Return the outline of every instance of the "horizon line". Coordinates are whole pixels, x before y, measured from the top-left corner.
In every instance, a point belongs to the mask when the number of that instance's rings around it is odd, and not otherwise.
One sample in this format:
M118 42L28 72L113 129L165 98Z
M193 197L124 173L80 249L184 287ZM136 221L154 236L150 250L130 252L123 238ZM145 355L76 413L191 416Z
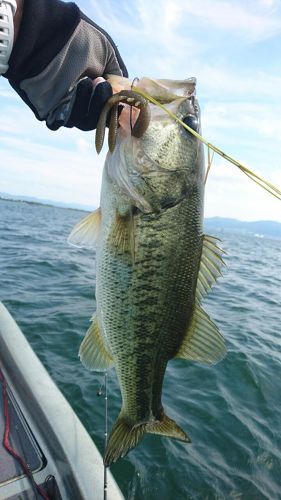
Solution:
M24 202L32 204L36 204L44 206L48 206L58 208L74 210L79 211L91 212L97 209L98 207L76 203L71 204L71 203L60 201L50 200L42 198L38 198L34 196L21 195L17 195L8 193L0 192L0 200ZM280 221L269 219L263 219L247 220L239 219L232 217L224 217L217 215L219 216L211 216L205 217L204 215L204 220L213 219L229 220L247 223L263 222L274 223L281 225Z

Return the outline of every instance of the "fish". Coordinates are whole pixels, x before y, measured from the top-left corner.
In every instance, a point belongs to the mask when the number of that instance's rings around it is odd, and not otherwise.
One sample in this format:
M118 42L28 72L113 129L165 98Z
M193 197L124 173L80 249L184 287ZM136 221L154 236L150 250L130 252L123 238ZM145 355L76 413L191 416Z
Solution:
M107 155L103 171L100 207L75 226L68 241L76 246L96 247L96 311L79 351L80 360L89 370L102 371L115 367L122 397L122 406L108 440L104 458L105 466L109 466L137 446L146 433L159 435L189 443L191 438L164 410L161 396L164 377L168 362L175 358L212 365L220 361L226 354L225 342L216 325L202 306L202 300L222 274L223 252L217 239L203 233L204 187L204 153L201 141L154 104L148 103L149 115L142 133L134 137L129 109L125 108L121 113L114 143ZM178 117L199 133L201 129L200 109L196 94L196 79L170 80L143 78L137 82L137 87L161 102ZM130 89L132 82L119 76L117 87ZM97 135L104 135L104 130L97 130ZM102 128L106 126L104 117Z

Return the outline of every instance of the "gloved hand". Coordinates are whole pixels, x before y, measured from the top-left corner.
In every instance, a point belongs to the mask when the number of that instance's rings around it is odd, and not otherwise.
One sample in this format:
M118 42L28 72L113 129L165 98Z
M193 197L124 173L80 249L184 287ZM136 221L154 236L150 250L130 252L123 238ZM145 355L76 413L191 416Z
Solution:
M111 97L113 93L111 85L103 79L97 82L98 78L93 80L87 76L77 84L75 93L73 96L73 103L70 103L70 107L71 111L69 117L65 121L64 125L70 128L76 126L82 130L87 131L95 129L101 112L107 100Z
M106 102L112 95L112 89L111 85L98 75L114 74L119 75L128 76L127 70L116 46L110 36L93 22L86 18L86 19L95 30L92 36L96 58L92 61L92 65L87 76L78 82L75 94L72 99L72 103L70 104L71 112L65 123L66 128L75 126L85 131L95 129L101 112Z
M47 125L50 129L55 130L61 126L72 127L77 127L83 130L95 129L100 112L108 98L112 95L112 89L109 83L104 81L95 87L93 83L97 77L101 77L107 74L113 74L128 77L127 70L115 44L107 33L84 15L74 3L57 0L26 0L23 5L23 15L17 39L9 60L9 69L3 76L9 79L10 83L23 99L31 108L39 120L45 120Z

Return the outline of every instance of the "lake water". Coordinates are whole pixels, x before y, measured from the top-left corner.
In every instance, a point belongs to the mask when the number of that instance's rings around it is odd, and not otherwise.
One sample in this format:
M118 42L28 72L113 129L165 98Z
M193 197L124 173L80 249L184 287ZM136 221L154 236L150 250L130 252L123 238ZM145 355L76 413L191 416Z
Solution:
M224 275L205 301L205 307L217 324L226 339L229 355L215 367L207 367L179 360L170 362L165 377L163 401L167 414L186 430L192 439L192 445L150 435L146 436L138 447L110 468L127 499L150 500L161 499L281 499L281 275L281 241L226 231L214 232L209 227L207 233L219 236L227 253L225 259L227 266ZM78 349L95 307L94 255L85 250L78 250L67 245L66 239L73 225L86 214L77 211L27 203L0 200L0 269L1 277L0 298L10 311L22 329L33 348L86 427L101 452L103 448L104 418L104 401L96 395L103 378L84 369L77 357ZM110 371L108 380L109 402L109 428L119 413L121 398L114 371Z

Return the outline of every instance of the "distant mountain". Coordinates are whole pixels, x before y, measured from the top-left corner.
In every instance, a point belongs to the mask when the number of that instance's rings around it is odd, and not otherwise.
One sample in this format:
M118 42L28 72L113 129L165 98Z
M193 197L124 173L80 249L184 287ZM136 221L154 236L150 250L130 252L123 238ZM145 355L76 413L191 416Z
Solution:
M205 218L204 224L206 228L212 228L218 230L227 230L236 231L254 234L261 236L268 236L276 238L281 238L281 223L274 221L243 221L231 218L213 217L211 218ZM43 199L39 199L35 197L12 195L0 192L0 199L19 201L24 201L29 203L33 203L71 209L87 211L90 212L96 207L79 204L73 204Z
M205 218L205 227L211 227L217 229L237 231L250 233L259 235L260 236L269 236L274 237L281 238L281 223L274 221L244 221L228 218L215 217L211 218Z
M91 211L96 207L81 204L60 202L46 199L39 199L35 197L26 196L22 195L12 195L5 193L1 193L0 191L0 199L10 200L17 201L23 201L28 203L32 203L44 205L53 206L61 208L68 208L78 210Z

